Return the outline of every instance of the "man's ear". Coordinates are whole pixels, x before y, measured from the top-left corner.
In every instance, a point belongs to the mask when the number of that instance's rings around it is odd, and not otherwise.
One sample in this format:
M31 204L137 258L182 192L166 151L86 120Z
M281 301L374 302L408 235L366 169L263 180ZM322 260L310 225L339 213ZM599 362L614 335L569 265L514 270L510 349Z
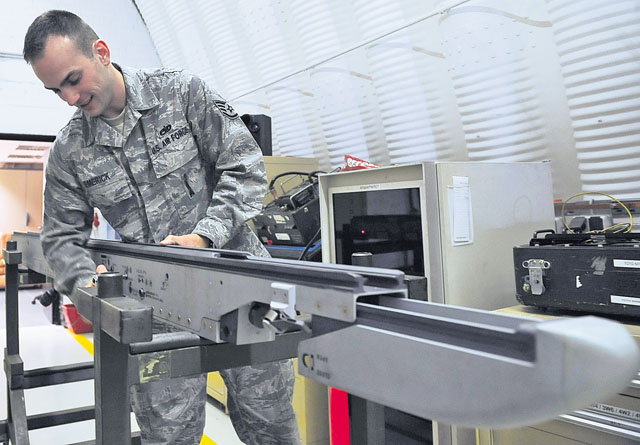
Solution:
M94 53L98 59L104 66L108 66L110 63L110 51L105 41L101 39L97 39L99 40L94 41L93 46Z

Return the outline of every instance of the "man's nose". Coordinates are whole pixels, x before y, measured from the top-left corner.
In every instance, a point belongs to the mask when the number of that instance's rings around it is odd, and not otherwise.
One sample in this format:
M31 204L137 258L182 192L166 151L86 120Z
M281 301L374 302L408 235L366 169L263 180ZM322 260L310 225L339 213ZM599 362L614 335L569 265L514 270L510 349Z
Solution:
M67 88L69 87L65 88L62 88L59 95L61 99L68 103L68 105L72 106L76 105L78 101L80 96L78 92L73 88Z

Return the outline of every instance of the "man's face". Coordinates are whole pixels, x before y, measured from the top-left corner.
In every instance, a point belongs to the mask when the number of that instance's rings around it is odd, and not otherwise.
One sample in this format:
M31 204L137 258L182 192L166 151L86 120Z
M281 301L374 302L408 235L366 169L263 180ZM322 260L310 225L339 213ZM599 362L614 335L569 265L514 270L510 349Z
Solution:
M113 81L109 75L108 67L110 62L108 49L105 57L103 48L94 46L93 54L91 58L84 55L76 46L74 41L66 37L60 36L50 36L47 41L43 55L31 64L36 75L43 83L46 89L51 90L71 106L76 106L91 116L101 116L114 100L114 90Z

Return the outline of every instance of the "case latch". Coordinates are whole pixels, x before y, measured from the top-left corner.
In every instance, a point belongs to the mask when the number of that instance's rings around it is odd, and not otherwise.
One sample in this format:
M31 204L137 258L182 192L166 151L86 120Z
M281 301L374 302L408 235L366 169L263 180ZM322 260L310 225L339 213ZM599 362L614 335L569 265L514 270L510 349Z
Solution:
M551 268L550 267L550 262L542 259L530 259L522 262L522 267L529 269L529 275L525 276L525 281L523 285L523 289L525 292L529 292L534 295L542 295L545 291L545 287L543 281L544 270Z

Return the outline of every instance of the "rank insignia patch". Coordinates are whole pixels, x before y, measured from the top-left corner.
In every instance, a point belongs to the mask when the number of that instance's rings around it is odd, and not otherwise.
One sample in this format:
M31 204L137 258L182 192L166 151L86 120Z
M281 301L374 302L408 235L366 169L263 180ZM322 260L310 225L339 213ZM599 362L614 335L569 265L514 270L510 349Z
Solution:
M219 110L226 116L232 119L238 117L238 115L236 111L226 102L221 100L214 100L214 103Z

